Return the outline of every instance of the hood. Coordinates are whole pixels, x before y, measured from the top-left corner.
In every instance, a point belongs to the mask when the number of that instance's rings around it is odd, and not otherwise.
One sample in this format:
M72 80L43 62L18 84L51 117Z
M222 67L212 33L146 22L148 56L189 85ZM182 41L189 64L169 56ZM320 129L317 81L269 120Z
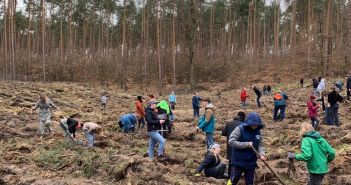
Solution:
M316 139L319 139L321 136L319 132L313 131L311 131L306 133L302 136L304 137L308 137Z
M172 90L171 95L175 95L175 94Z
M243 127L254 126L258 126L258 129L262 129L264 126L262 122L261 118L258 113L254 112L250 112L247 117L243 125L245 126Z
M210 109L214 110L214 107L212 103L210 103L204 108L206 109Z

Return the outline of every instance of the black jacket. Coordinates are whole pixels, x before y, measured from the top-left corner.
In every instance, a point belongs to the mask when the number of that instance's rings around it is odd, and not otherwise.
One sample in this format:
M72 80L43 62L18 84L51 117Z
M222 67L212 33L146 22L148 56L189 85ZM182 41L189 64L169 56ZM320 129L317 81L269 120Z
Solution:
M68 128L69 133L73 134L74 139L75 137L76 128L78 125L78 121L75 120L71 118L67 118L67 122Z
M153 109L148 106L145 110L146 114L145 118L147 123L147 132L149 132L157 130L161 130L161 125L159 120L157 116L157 114Z
M342 102L343 100L343 98L339 95L341 94L337 93L334 89L332 92L328 94L328 102L331 106L337 104L335 103Z
M253 89L257 97L261 97L262 95L261 91L259 89L255 88Z
M230 148L232 148L229 144L229 139L231 134L237 126L241 125L242 123L238 118L234 118L234 120L226 124L223 130L222 131L222 136L226 136L227 138L227 160L228 158L229 160L232 153L232 149Z
M208 176L209 176L207 170L209 168L218 166L221 162L219 156L217 161L216 157L212 154L212 153L208 151L205 156L205 158L201 163L197 169L195 173L201 173L202 169L203 170L205 171L205 175Z
M319 84L318 80L314 78L313 80L312 78L312 85L315 90L317 88Z
M349 78L351 77L347 78L347 84L346 82L347 92L350 88L351 90L351 78Z

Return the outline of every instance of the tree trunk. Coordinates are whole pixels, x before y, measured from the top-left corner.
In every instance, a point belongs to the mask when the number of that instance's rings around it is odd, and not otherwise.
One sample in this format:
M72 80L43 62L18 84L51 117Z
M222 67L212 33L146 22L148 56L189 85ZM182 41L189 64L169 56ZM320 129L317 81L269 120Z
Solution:
M295 22L296 8L296 0L292 0L292 6L293 6L291 14L291 18L290 22L291 20L290 35L290 50L292 51L291 54L292 54L295 48L295 39L296 31L295 26L296 26Z
M176 45L175 40L175 22L176 6L176 1L174 0L173 2L173 6L172 23L172 52L173 68L173 85L175 88L176 84L176 52L175 43Z
M45 9L45 1L43 0L41 0L41 15L42 23L41 21L42 30L41 28L42 36L42 61L43 77L43 81L45 84L46 80L46 72L45 55L45 12L46 14Z
M327 11L325 19L324 31L323 36L324 40L323 45L323 70L322 72L323 76L326 76L327 72L327 67L329 60L329 52L328 54L329 47L328 43L329 37L329 30L330 18L331 12L332 0L328 0Z
M8 47L7 44L8 44L7 31L7 26L8 28L7 23L8 25L7 20L7 14L8 16L6 6L6 0L4 0L4 28L4 54L5 70L4 74L5 80L8 80L8 69L7 54L8 50L7 52Z
M124 0L123 3L123 11L122 34L122 40L121 55L122 61L121 74L121 80L120 87L122 88L126 88L125 83L125 71L124 71L126 63L125 51L126 49L126 1L128 0Z

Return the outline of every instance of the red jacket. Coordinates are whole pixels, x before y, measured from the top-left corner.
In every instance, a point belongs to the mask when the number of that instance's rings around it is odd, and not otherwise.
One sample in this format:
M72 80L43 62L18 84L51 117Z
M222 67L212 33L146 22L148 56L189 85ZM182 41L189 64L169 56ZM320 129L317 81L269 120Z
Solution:
M241 101L246 101L247 96L248 98L246 90L242 90L240 96Z
M136 108L136 112L140 118L145 116L145 114L146 116L145 111L143 107L143 104L139 101L138 100L135 104Z
M308 110L308 114L309 118L313 118L317 116L317 114L318 116L317 111L319 107L316 103L314 106L314 104L310 99L307 103Z

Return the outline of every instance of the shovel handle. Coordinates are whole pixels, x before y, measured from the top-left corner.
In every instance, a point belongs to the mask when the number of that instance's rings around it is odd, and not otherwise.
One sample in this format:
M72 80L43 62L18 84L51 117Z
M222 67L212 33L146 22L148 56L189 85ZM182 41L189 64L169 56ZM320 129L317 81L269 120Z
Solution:
M265 167L266 165L269 169L278 180L282 185L286 185L286 184L279 176L268 164L266 161L261 160L265 165ZM257 150L253 147L250 147L256 154L259 158L260 156L260 155Z

